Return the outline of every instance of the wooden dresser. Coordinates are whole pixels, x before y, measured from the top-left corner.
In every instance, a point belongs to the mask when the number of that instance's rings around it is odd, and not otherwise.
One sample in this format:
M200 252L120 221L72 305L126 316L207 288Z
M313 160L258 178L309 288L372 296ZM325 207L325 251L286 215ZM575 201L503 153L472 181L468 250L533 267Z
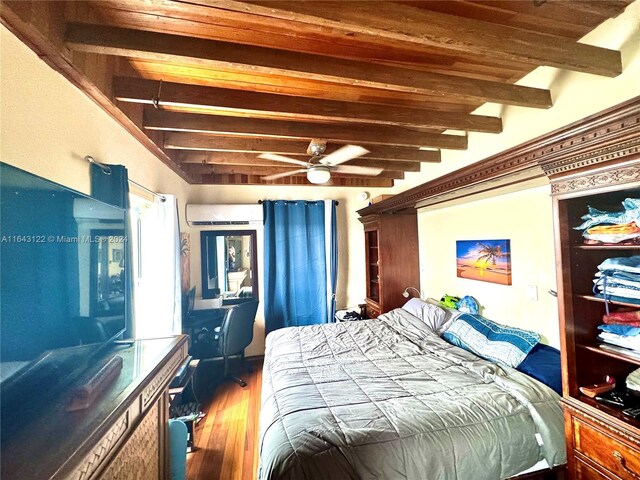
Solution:
M603 382L606 374L612 376L623 386L626 376L640 366L640 358L623 353L603 350L596 339L606 306L592 291L594 277L598 265L607 258L640 255L638 246L618 246L584 245L581 231L573 229L582 223L581 216L587 213L587 206L607 211L622 211L621 202L626 198L640 198L640 154L624 160L604 162L591 167L563 172L551 177L555 216L556 257L558 261L558 296L560 312L563 378L563 398L567 444L569 479L640 479L640 421L623 414L622 408L607 406L580 393L579 387ZM609 306L612 311L633 305L623 302L610 301Z
M69 395L62 395L59 399L46 407L34 418L25 420L24 429L14 436L8 444L2 446L1 479L128 480L155 480L168 478L168 385L187 356L188 348L186 335L166 338L136 341L132 346L117 346L109 355L117 354L123 358L123 368L118 377L90 407L70 413L64 409Z
M365 230L366 294L366 313L368 318L376 318L381 314L402 306L408 300L401 295L405 288L411 286L419 289L419 268L418 245L417 213L414 208L396 213L389 213L365 216L360 218Z

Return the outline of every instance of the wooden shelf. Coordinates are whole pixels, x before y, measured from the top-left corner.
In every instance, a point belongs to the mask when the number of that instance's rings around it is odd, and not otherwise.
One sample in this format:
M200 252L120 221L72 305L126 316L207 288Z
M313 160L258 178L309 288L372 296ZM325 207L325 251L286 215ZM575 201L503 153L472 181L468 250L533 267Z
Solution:
M636 250L640 251L640 245L575 245L571 247L573 248L583 250Z
M608 303L614 305L631 307L640 309L640 304L629 302L623 302L611 300L608 300ZM601 303L605 303L605 299L601 298L591 295L576 295L576 297L582 298L589 301L592 301Z
M640 358L635 358L631 356L616 352L605 350L600 348L596 345L592 346L588 345L583 345L582 348L595 353L608 357L634 364L640 366Z
M588 397L584 395L580 395L576 398L581 402L587 404L599 410L624 422L640 430L640 421L628 416L623 414L622 411L623 408L619 408L601 403L592 398Z

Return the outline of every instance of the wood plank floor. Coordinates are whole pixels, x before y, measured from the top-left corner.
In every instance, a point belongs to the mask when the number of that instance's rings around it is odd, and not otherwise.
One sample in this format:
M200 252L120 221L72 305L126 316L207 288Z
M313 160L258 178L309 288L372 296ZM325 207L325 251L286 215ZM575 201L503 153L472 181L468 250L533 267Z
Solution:
M252 480L256 478L258 463L258 426L262 378L262 363L254 363L252 373L245 373L240 376L247 382L247 387L243 388L228 379L218 386L209 400L204 404L202 409L207 415L196 428L195 437L196 451L188 454L187 463L187 480Z

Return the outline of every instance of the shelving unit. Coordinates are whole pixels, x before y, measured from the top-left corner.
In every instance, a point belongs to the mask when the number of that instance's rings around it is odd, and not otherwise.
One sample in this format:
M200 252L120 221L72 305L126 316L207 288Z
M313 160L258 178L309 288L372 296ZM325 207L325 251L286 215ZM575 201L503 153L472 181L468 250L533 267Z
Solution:
M366 292L365 309L367 318L377 318L380 314L401 306L407 301L401 294L407 286L419 287L419 262L417 256L418 245L417 212L413 209L409 211L390 214L370 215L359 219L364 225L365 243Z
M552 188L559 193L554 196L556 250L562 350L563 386L569 473L568 479L640 479L640 421L623 414L622 409L601 403L580 393L579 387L603 382L606 375L612 375L619 385L623 385L627 376L640 366L640 356L636 358L623 350L613 351L601 349L597 338L599 325L603 323L602 317L606 312L605 299L594 296L593 281L598 265L608 258L640 255L640 246L583 245L582 232L574 228L582 223L581 217L586 214L588 206L607 211L621 211L624 198L640 198L640 160L614 163L564 178L552 179ZM640 307L630 302L608 301L610 312L623 307ZM603 184L597 181L607 175L611 182ZM625 180L616 185L614 179Z

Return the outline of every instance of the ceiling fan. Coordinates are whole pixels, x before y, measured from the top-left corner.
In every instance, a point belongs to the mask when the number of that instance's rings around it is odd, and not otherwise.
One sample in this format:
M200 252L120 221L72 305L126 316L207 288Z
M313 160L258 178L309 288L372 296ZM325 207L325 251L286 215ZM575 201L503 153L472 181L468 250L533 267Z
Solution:
M326 150L326 141L313 139L309 145L307 152L311 157L307 162L272 153L266 153L259 155L259 158L275 161L298 165L304 168L282 173L262 177L263 180L273 180L306 172L308 181L315 184L323 184L329 181L331 177L331 172L371 176L379 175L383 169L379 168L344 165L342 164L356 158L369 153L369 151L362 147L354 145L347 145L326 156L323 155Z

